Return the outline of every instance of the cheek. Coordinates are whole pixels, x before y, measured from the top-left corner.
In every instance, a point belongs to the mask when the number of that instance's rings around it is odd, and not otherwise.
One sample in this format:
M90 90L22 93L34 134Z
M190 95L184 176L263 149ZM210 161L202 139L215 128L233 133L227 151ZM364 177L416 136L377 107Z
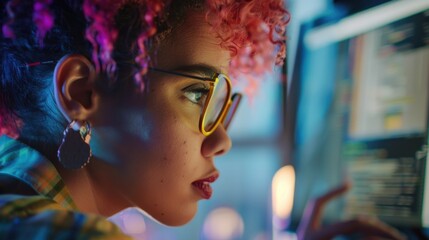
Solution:
M127 136L124 137L117 155L121 157L118 164L120 164L122 174L134 178L144 177L141 172L145 172L145 176L151 176L149 182L155 179L155 183L160 183L167 184L169 179L181 179L186 178L193 169L191 163L201 158L200 152L202 139L188 127L186 123L182 121L180 116L171 112L167 114L160 110L157 114L137 113L129 114L120 135Z
M201 168L205 168L204 161L201 155L201 145L204 138L199 132L197 127L190 124L189 114L179 111L181 105L163 102L156 100L148 101L148 107L140 107L124 109L118 108L114 111L116 116L111 116L109 122L94 130L103 133L95 140L104 144L103 151L96 152L96 154L103 154L114 163L112 178L115 178L116 189L134 204L147 212L160 221L172 225L182 224L190 220L196 212L198 196L193 192L192 183L202 175Z
M92 146L94 156L98 157L115 165L120 165L124 163L129 156L138 155L138 148L147 145L151 142L152 132L154 128L150 121L145 120L144 113L135 111L128 109L117 109L110 112L116 113L113 115L109 114L104 116L104 122L94 127L93 131Z
M143 143L150 142L152 133L154 128L153 123L145 116L146 114L141 112L135 111L128 111L121 114L127 117L120 120L119 128L120 134L126 137L124 143L128 144L139 143Z
M126 179L123 179L124 193L138 206L160 221L169 224L175 225L184 223L188 221L194 216L196 209L197 198L193 192L192 186L192 182L201 176L198 170L201 165L201 161L200 148L198 142L199 137L194 135L184 124L179 121L180 118L173 115L170 119L164 119L164 121L157 121L154 125L158 131L150 131L150 143L140 147L139 157L130 156L125 173Z

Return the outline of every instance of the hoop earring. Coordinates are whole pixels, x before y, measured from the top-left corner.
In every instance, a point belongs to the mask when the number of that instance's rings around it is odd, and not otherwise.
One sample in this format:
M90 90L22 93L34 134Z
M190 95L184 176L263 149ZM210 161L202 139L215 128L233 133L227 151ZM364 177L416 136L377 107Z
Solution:
M64 168L71 169L77 169L85 167L89 162L92 155L91 149L89 145L90 140L91 136L91 127L88 121L84 121L81 125L74 119L67 127L64 132L64 136L61 144L58 150L57 154L59 161L63 166Z

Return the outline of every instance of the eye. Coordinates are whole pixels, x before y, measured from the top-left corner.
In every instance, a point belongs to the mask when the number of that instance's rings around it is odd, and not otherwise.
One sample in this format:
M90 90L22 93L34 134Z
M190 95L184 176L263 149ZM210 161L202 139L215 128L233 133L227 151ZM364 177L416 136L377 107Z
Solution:
M190 101L195 104L197 104L201 106L203 106L206 101L208 93L209 93L209 89L206 85L202 84L196 84L185 88L182 91L184 92L184 96Z

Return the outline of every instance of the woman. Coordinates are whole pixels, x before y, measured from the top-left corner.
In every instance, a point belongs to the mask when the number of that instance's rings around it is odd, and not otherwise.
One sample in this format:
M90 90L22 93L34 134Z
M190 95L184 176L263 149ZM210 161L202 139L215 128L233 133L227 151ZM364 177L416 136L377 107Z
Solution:
M0 207L0 235L8 239L73 239L77 238L128 239L114 224L103 218L131 206L137 206L162 223L173 226L183 225L192 219L197 210L197 202L212 195L210 184L218 178L219 174L214 164L214 158L229 151L232 143L226 132L226 117L231 110L231 85L228 75L235 81L248 77L250 89L254 88L256 77L271 69L274 63L282 63L284 55L284 33L288 15L281 1L171 1L150 1L44 0L28 1L10 0L2 3L2 59L0 111L1 115L0 124L2 131L8 135L2 138L0 177L1 188Z

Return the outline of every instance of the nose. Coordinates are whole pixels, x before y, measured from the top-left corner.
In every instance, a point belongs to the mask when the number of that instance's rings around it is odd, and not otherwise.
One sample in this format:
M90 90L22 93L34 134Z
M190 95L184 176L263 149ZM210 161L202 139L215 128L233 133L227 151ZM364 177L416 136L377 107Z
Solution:
M230 150L232 146L232 142L223 125L219 125L214 132L205 138L201 149L203 157L212 157L221 155L226 153Z

